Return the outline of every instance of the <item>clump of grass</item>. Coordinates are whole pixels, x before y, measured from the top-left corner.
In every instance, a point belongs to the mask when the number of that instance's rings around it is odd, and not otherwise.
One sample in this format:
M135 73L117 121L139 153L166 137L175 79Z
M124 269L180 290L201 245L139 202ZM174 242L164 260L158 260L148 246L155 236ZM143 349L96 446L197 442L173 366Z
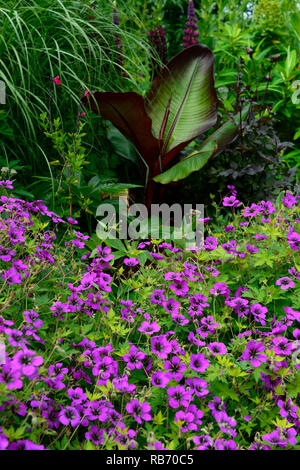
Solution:
M97 6L91 6L91 2L83 1L75 3L69 0L10 1L5 7L0 7L0 80L5 81L7 94L7 118L10 126L18 138L14 141L2 140L2 154L20 158L34 173L38 173L49 166L46 147L43 147L42 130L38 125L40 114L52 108L52 115L61 117L66 126L72 121L76 121L78 103L84 90L103 89L121 90L135 88L140 89L143 76L147 77L147 57L149 53L146 42L140 41L135 31L124 31L121 26L113 24L112 17L113 6L112 2L97 1ZM127 74L124 79L113 38L116 31L120 36L124 45L123 56ZM59 76L63 85L58 89L53 82L54 76ZM90 130L90 136L94 133L93 126Z

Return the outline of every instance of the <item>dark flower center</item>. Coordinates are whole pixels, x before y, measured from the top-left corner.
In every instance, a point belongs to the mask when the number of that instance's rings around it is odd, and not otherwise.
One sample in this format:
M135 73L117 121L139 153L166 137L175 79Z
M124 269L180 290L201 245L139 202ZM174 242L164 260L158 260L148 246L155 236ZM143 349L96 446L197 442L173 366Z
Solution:
M74 412L71 410L67 410L65 414L65 415L68 419L72 419L74 416Z
M31 357L27 356L23 356L21 359L21 363L24 365L28 365L31 364Z
M141 414L141 408L137 405L136 404L133 408L134 414L136 414L138 416L142 415Z

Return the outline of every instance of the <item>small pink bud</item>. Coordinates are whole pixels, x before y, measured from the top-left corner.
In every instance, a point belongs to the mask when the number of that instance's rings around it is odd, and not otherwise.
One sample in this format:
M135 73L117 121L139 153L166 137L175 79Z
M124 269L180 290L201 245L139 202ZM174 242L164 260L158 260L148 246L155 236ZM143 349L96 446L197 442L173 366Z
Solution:
M61 85L61 80L60 82L59 76L55 76L57 77L54 77L53 82L54 82L58 85Z

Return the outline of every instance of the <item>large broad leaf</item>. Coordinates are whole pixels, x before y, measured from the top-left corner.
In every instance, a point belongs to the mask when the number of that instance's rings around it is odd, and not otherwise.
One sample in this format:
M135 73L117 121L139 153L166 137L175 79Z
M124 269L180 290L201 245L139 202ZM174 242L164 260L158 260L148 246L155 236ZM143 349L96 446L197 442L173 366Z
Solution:
M172 59L155 79L151 88L145 99L145 109L152 121L152 134L158 139L163 139L164 145L162 151L163 167L181 150L191 141L216 123L217 115L217 99L214 84L214 76L213 72L214 56L210 49L203 45L194 45L184 50Z
M239 133L240 116L239 114L235 116L234 121L228 121L204 141L197 150L193 152L171 168L163 173L153 178L155 182L163 184L169 184L167 183L178 181L186 177L192 173L201 169L211 158L216 156L223 151L225 147L235 140ZM244 108L242 115L242 120L246 117L249 111L249 106Z
M120 132L132 142L139 152L144 160L148 163L158 159L162 143L152 135L151 128L151 118L146 114L143 97L134 92L117 93L113 92L96 92L89 98L89 102L93 111L101 114L102 117L111 121Z
M122 157L135 163L137 163L136 149L135 148L131 141L126 138L112 123L108 122L107 138L110 142L114 148L116 153Z

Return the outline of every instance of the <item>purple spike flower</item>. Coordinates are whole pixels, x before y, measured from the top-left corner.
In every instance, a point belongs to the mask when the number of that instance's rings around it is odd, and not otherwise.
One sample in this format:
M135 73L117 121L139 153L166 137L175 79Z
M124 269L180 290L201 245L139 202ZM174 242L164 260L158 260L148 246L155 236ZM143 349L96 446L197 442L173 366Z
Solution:
M183 48L186 48L190 46L195 44L199 44L198 36L199 36L198 28L197 23L197 18L195 12L193 1L194 0L189 0L188 9L187 20L185 24L184 34L183 39Z
M151 52L153 56L159 55L158 56L164 66L167 62L167 49L166 34L166 30L163 25L156 26L148 32L148 37L151 48ZM153 58L150 65L150 71L153 76L157 75L161 70L159 62L158 64Z

